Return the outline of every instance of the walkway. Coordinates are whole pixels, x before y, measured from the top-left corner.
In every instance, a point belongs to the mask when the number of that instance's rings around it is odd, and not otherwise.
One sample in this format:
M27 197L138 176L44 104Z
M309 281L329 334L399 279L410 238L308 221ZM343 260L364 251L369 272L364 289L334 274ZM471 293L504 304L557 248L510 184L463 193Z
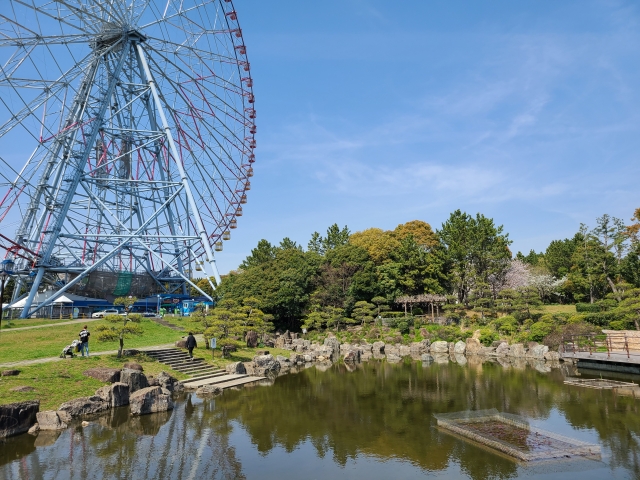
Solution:
M583 368L618 372L627 373L640 374L640 355L633 353L629 355L625 352L612 352L609 354L606 352L565 352L560 355L564 359L572 359L576 361L578 368Z

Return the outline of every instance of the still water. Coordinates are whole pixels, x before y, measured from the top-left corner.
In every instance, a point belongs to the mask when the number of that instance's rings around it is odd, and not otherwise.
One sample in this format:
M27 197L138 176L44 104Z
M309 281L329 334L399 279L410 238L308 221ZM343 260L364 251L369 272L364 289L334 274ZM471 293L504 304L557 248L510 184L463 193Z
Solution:
M326 368L313 367L277 378L273 384L225 391L223 396L204 400L188 393L178 400L174 411L130 419L125 408L93 420L88 427L75 426L60 433L41 432L37 439L27 434L15 437L0 445L0 479L141 479L366 479L461 478L482 479L534 478L539 479L640 479L640 399L607 391L563 385L564 377L574 374L566 367L542 373L529 365L505 366L493 362L460 364L452 362L424 365L417 361L394 364L372 360L350 371L342 363ZM438 429L432 414L492 408L526 417L533 426L602 446L600 459L567 459L526 465Z

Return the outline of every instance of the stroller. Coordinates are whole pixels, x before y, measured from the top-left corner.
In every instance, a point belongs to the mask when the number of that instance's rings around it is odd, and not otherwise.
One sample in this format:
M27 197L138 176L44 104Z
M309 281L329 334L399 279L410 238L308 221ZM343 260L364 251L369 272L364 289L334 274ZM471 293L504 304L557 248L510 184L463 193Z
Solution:
M73 340L71 344L64 347L60 355L60 358L66 358L67 354L73 358L75 356L75 352L79 351L80 340Z

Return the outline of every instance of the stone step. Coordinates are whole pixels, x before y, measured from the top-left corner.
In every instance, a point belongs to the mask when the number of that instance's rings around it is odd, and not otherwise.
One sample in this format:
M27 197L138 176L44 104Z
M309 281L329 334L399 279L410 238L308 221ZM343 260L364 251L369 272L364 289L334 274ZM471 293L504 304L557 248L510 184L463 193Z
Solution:
M180 369L174 369L181 372L182 373L192 375L199 373L206 374L211 373L215 371L215 369L208 367L204 367L202 368Z
M200 380L194 381L190 380L183 382L185 388L197 388L204 385L208 385L222 383L229 381L247 377L249 376L245 374L226 374L221 376Z
M187 358L189 357L187 353L179 352L181 353L169 354L153 355L152 358L159 360L165 360L180 359Z
M163 363L174 366L181 366L196 365L205 363L203 359L194 359L192 360L188 358L184 359L168 361L160 361Z
M248 376L243 378L228 381L221 383L215 385L223 389L238 386L249 383L252 383L264 379L265 377Z
M215 371L209 374L197 375L185 381L189 382L203 380L211 378L220 377L220 376L227 375L227 371Z

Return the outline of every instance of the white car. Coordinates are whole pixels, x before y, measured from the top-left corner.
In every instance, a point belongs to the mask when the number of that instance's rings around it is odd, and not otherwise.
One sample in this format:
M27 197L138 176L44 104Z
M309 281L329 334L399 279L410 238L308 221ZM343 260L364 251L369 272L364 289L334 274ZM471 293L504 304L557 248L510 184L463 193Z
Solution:
M116 309L106 309L102 311L95 312L92 314L92 318L102 318L107 315L118 314L120 313L120 311Z

